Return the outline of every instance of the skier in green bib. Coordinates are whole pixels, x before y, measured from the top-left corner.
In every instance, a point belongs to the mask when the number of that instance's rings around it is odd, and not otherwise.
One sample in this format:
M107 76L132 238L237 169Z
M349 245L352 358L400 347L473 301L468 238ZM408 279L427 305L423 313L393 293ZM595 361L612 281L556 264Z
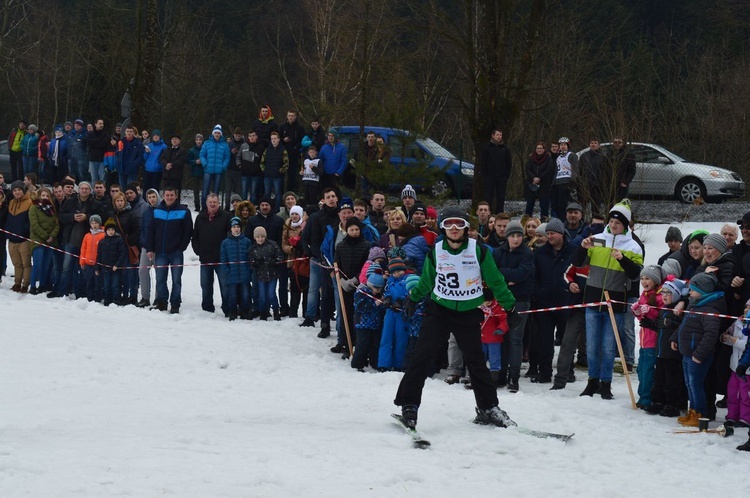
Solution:
M402 417L407 427L415 428L424 384L437 352L447 341L450 334L454 334L469 373L477 405L475 422L503 427L516 425L498 405L496 389L486 364L481 342L481 326L484 316L479 306L483 303L483 284L491 289L496 299L507 310L509 327L518 317L514 310L515 300L488 250L469 237L469 217L461 207L450 206L441 213L439 226L443 237L427 255L419 282L410 293L406 306L407 318L412 316L418 300L428 296L418 341L411 361L400 383L394 403L402 408Z

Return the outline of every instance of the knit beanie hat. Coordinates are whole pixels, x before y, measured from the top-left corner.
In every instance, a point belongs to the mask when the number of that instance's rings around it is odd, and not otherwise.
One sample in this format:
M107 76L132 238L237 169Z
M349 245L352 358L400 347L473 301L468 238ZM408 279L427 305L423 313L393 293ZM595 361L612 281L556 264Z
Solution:
M17 180L11 183L11 191L15 190L16 189L20 189L23 191L25 191L25 187L22 181L21 180Z
M409 292L418 285L419 281L420 281L420 277L415 274L410 274L405 280L405 285L407 292Z
M522 226L520 222L516 220L511 220L507 225L505 233L506 237L508 237L513 234L518 234L523 235L524 231Z
M401 247L393 247L388 250L387 255L388 260L390 260L394 258L399 258L403 260L407 257L405 250Z
M406 271L407 269L403 259L397 257L393 257L389 262L388 270L392 274L397 271Z
M661 290L662 294L667 293L671 293L672 297L672 302L675 303L680 299L688 294L688 290L683 280L675 279L670 279L668 278L662 286Z
M241 221L239 217L235 216L236 217L232 217L230 221L230 227L237 226L241 226Z
M289 209L290 215L295 213L299 215L301 219L302 218L304 214L303 208L298 205L296 205Z
M343 197L339 204L339 211L346 209L349 209L353 211L353 201L348 197Z
M382 274L375 272L368 274L367 281L371 286L381 288L385 286L385 280Z
M643 268L640 274L641 277L646 277L653 281L657 286L661 285L664 279L663 270L660 266L656 265L648 265Z
M236 201L240 202L243 200L241 196L238 194L235 193L231 195L230 199L230 203Z
M546 228L546 232L554 232L565 235L565 229L562 221L557 218L551 218L547 221ZM507 233L507 227L506 229L506 235Z
M437 219L438 215L437 211L434 207L430 206L426 208L426 218L431 219Z
M217 131L223 135L223 130L221 125L220 124L216 124L212 131L212 134Z
M86 185L91 189L92 189L92 186L90 182L86 181L80 181L78 185L79 191L81 186Z
M705 237L702 244L712 246L720 252L720 254L724 254L727 250L727 243L723 236L716 233L712 233Z
M629 199L625 198L618 203L613 206L609 213L609 217L610 219L614 218L621 222L627 229L630 223L632 214L631 211L631 203Z
M378 259L386 259L386 257L385 253L383 249L377 246L373 246L375 247L370 248L368 258L369 261L374 261Z
M416 192L413 187L409 184L407 184L404 188L401 193L401 199L408 198L412 198L416 200L417 198Z
M354 226L356 225L361 231L362 229L362 223L359 219L354 216L353 216L348 219L347 220L345 224L345 228L347 231L349 227Z
M541 223L537 228L535 231L536 235L541 236L546 236L547 228L547 223ZM507 231L507 226L506 229Z
M665 242L676 241L680 242L683 240L680 229L674 226L670 226L667 231L665 238Z
M105 230L106 230L110 228L117 229L117 225L114 219L112 218L108 218L104 225Z
M714 292L718 283L717 278L711 273L707 273L703 272L696 275L690 280L689 289L704 295Z
M124 190L125 193L129 191L132 191L137 194L138 193L137 188L134 184L129 184Z
M705 239L709 234L708 230L700 229L693 232L689 235L689 238L688 243L693 242L691 241L698 240L702 245Z
M102 221L100 216L95 214L89 217L89 223L96 222L100 225L101 225Z
M264 227L260 226L259 226L255 228L253 232L253 236L254 238L260 236L267 236L267 233Z
M418 211L424 213L426 218L426 207L423 202L419 201L416 201L413 208L413 212L417 212Z
M154 129L151 134L153 136L157 136L157 134L160 138L162 135L160 129Z
M662 264L662 269L664 274L668 276L671 275L677 279L682 273L682 269L679 261L672 258L667 258Z

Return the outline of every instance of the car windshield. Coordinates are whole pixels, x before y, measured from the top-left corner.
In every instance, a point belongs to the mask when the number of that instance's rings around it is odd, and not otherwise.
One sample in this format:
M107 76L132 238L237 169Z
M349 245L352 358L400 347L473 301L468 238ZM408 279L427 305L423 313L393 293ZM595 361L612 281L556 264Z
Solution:
M440 157L452 159L457 160L456 156L454 155L442 146L430 138L418 139L418 142L426 149L428 153L434 157Z

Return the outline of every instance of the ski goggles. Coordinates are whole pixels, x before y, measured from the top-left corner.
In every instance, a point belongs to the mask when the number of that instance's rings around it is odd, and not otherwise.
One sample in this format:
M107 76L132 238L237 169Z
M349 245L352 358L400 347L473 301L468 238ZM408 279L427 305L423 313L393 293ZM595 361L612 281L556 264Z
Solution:
M462 218L448 218L443 220L440 224L440 228L445 229L443 230L450 229L465 229L469 227L469 222Z

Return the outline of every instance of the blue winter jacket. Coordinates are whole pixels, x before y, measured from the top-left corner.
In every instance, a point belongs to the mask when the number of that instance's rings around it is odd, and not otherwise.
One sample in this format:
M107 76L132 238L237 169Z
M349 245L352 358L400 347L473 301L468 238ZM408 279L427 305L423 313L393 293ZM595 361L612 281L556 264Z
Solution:
M416 235L406 241L401 243L400 247L404 249L407 257L413 264L417 275L421 275L426 256L430 249L424 237L420 235Z
M122 148L117 154L119 155L118 168L118 173L130 177L136 176L144 162L144 147L140 139L134 138L130 141L123 139L120 142Z
M27 156L36 157L38 152L37 149L39 138L38 134L26 133L22 139L21 145L22 149L22 155Z
M226 284L230 285L243 284L248 284L251 280L251 271L248 259L248 253L252 243L243 233L236 237L229 232L227 238L222 241L220 251L220 262L223 264L221 268L226 277Z
M341 177L343 175L347 165L347 149L342 143L337 142L332 146L328 141L319 151L319 156L323 161L323 167L324 173L330 175L337 174Z
M68 140L64 136L58 139L57 137L52 139L49 145L47 153L48 164L53 167L67 167L68 161ZM58 149L57 154L57 164L55 164L53 158L56 148ZM59 141L59 147L57 146Z
M382 330L385 311L386 307L382 305L378 306L370 288L362 283L358 288L354 295L354 322L356 330L374 330L378 331Z
M157 254L167 254L185 251L190 243L193 229L192 219L190 211L186 205L175 202L168 207L164 200L154 208L148 210L144 216L143 226L148 230L145 234L145 242L144 247L147 252L153 252Z
M87 151L86 142L85 142L87 134L85 128L78 132L74 129L72 129L67 136L69 144L68 151L69 149L69 157L78 160L87 160Z
M145 171L152 173L158 173L163 171L163 166L160 161L161 155L168 148L162 139L158 142L152 142L149 144L150 152L144 152L143 157L145 161Z
M205 174L223 174L226 170L229 164L231 153L228 145L222 136L218 141L212 134L204 143L200 152L200 159Z

